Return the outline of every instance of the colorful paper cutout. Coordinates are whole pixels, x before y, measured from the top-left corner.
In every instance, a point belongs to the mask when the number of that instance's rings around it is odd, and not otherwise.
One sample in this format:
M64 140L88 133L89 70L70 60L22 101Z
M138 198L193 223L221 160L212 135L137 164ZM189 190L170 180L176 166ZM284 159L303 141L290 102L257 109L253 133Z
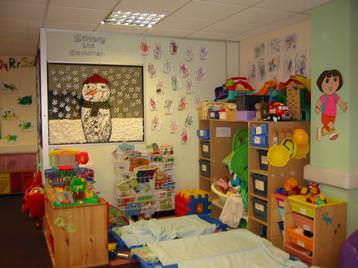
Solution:
M32 103L32 96L31 95L27 96L20 97L17 99L17 103L20 105L31 105Z
M181 133L181 143L184 144L184 145L189 143L189 133L187 129L185 128L184 127Z
M189 48L186 48L185 53L185 60L188 62L192 61L194 55L193 54L193 49L191 47L187 47Z
M150 76L150 78L151 78L153 79L156 75L156 68L154 64L152 63L148 63L148 65L147 70Z
M187 65L185 64L180 64L179 68L182 78L186 78L189 77L190 73L190 71Z
M2 82L2 85L1 90L4 92L13 92L17 90L17 86L16 85L12 83L8 83Z
M8 143L16 143L18 139L18 136L15 134L9 134L5 136L5 140L6 139Z
M178 51L178 46L174 40L172 40L169 45L169 51L171 55L176 55Z
M6 120L14 120L18 118L18 116L14 111L13 109L5 109L7 110L2 110L1 113L1 119Z
M175 92L176 91L180 89L181 89L181 85L180 81L176 75L173 75L171 78L171 82L172 88Z
M160 95L164 94L165 89L165 85L163 81L161 80L162 81L158 81L158 83L156 85L156 94Z
M149 101L150 110L153 111L157 111L158 109L158 102L156 98L152 97L151 97Z
M156 44L154 50L153 49L154 57L155 59L159 60L161 57L162 53L162 49L161 44Z
M172 119L170 123L170 133L173 134L177 133L179 129L179 125L176 119Z
M328 136L330 140L335 140L338 138L338 134L336 130L334 125L336 120L337 110L336 106L338 105L343 112L348 112L348 107L346 103L342 101L340 97L337 93L343 85L343 79L342 75L339 70L333 69L335 70L326 70L321 73L316 83L320 91L323 93L317 101L315 106L315 110L316 114L321 113L321 117L322 127L317 127L317 137L318 141L322 140L324 136Z
M147 42L146 40L142 40L140 43L139 50L140 48L140 52L143 56L147 56L149 54L150 46Z
M184 125L186 128L189 128L193 125L194 121L193 116L189 114L187 114Z
M195 75L196 73L196 79L197 81L201 81L205 80L206 76L206 69L205 71L204 67L200 67L196 70Z
M187 94L189 95L193 93L193 84L191 79L188 79L186 82L186 94Z
M33 127L32 122L26 121L21 121L19 124L19 128L23 131L29 131L33 129Z
M181 96L178 104L178 110L181 111L185 111L188 107L188 103L185 96Z
M169 115L173 114L174 110L174 102L172 100L168 99L166 99L164 103L164 111L165 115Z
M200 59L202 60L206 60L208 55L208 49L205 47L201 47L200 50Z
M173 70L173 64L170 59L167 59L163 66L163 73L168 74L172 72Z
M152 120L151 123L151 130L154 131L160 131L162 127L162 121L160 117L156 115L155 115Z
M202 100L200 96L195 96L195 102L196 108L200 108L201 106L201 104Z

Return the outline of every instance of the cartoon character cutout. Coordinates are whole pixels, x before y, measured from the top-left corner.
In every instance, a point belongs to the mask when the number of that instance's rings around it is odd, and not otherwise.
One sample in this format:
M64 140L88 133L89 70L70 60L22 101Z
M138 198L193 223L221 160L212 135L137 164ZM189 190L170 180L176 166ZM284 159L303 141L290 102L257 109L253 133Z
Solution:
M185 53L185 60L188 62L192 61L193 57L194 57L193 53L193 49L191 47L187 47L189 48L186 48Z
M200 50L200 59L202 60L206 60L206 59L208 55L208 49L205 47L201 47Z
M158 83L156 85L156 93L157 95L161 95L163 94L165 89L165 85L163 81L161 80L162 81L158 81Z
M188 79L186 82L186 94L187 94L189 95L193 93L193 84L191 79Z
M183 145L184 143L184 145L189 143L189 133L187 129L185 128L184 127L181 133L181 141Z
M172 75L171 80L172 89L175 91L179 90L181 89L181 85L180 81L176 75Z
M150 76L150 78L154 79L152 78L156 77L156 68L154 64L153 63L149 63L147 67L147 70Z
M172 40L169 45L169 50L171 55L176 55L178 51L178 47L177 43L173 40Z
M189 77L190 73L189 67L185 64L180 64L180 66L179 67L182 78L186 78Z
M185 111L188 107L188 103L185 96L182 96L179 101L178 106L178 110L181 111Z
M164 106L164 111L165 115L169 115L173 114L174 108L174 102L172 100L168 99L166 101L165 99Z
M150 46L145 40L142 40L140 43L139 50L140 48L140 52L143 56L147 56L149 54Z
M154 116L151 122L151 130L154 131L160 131L162 126L162 122L159 116Z
M149 101L150 110L153 111L157 111L158 109L158 102L156 98L152 97L151 97Z
M154 52L154 58L158 60L161 58L162 52L162 48L160 44L157 44L154 49L153 54Z
M330 140L336 140L338 136L334 126L336 118L337 112L337 104L343 112L347 112L348 108L347 104L343 102L339 96L337 95L337 91L339 91L343 85L343 79L341 73L337 70L333 70L326 70L321 73L316 83L319 89L323 93L320 97L316 103L315 107L315 111L317 114L321 113L321 117L322 127L317 128L317 138L319 141L323 139L324 136L328 136Z

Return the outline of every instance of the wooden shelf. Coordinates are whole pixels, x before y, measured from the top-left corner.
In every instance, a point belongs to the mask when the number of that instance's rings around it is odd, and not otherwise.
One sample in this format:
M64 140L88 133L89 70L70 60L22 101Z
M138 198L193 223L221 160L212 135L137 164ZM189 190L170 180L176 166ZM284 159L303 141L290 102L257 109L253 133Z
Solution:
M254 216L250 216L248 217L250 221L251 220L252 220L263 225L267 226L268 224L268 223L254 217Z
M259 150L267 150L269 149L265 147L251 146L250 144L250 148L252 149Z
M200 178L206 180L206 181L210 181L210 178L200 175Z
M55 258L52 250L49 243L48 239L48 235L49 235L47 231L46 230L42 233L44 233L44 238L47 246L48 252L49 253L53 268L54 267L56 267Z
M268 201L268 198L264 196L255 194L253 193L249 193L250 196L260 199L266 201Z
M205 157L201 156L199 156L199 159L204 160L211 161L210 158Z
M269 175L269 171L265 170L257 169L252 169L251 168L250 173L260 174L261 175L267 176Z

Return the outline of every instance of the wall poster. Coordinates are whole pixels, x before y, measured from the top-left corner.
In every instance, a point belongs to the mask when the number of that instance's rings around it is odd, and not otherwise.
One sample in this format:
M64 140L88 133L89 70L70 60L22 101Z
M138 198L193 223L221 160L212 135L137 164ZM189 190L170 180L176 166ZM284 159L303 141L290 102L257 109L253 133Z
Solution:
M68 144L105 143L127 141L144 141L144 119L143 96L143 66L113 65L78 64L56 63L48 63L48 113L49 145Z

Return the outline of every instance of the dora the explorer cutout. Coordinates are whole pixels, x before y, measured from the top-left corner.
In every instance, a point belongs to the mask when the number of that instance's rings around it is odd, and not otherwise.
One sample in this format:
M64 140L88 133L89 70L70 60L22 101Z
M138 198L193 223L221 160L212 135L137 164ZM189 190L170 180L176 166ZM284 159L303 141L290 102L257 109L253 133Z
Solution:
M316 103L315 107L315 111L317 114L321 113L321 121L323 126L317 129L317 138L319 141L323 139L324 136L328 136L330 140L335 140L339 137L335 129L334 124L336 119L337 111L337 104L344 113L348 110L347 104L343 102L337 93L341 88L343 84L343 79L341 73L337 70L324 70L320 75L316 83L319 89L323 93L320 97Z

